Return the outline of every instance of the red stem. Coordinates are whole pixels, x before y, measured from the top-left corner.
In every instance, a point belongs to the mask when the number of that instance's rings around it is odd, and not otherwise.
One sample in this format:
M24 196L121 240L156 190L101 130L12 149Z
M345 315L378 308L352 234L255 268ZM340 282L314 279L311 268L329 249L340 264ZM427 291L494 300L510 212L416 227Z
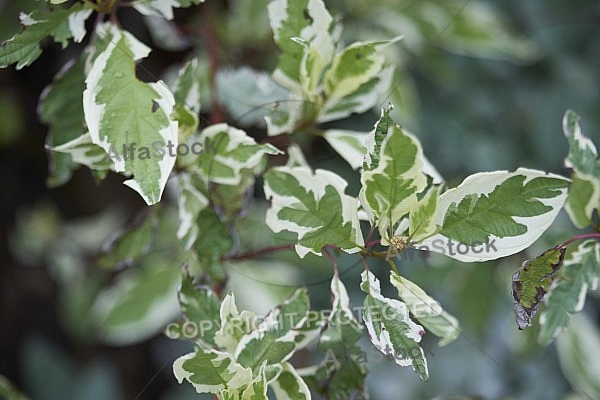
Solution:
M556 247L564 247L576 241L585 239L589 239L593 238L600 241L600 233L590 233L586 234L582 234L571 238Z
M380 240L372 240L374 241L367 242L365 247L368 249L373 246L379 244L380 244Z

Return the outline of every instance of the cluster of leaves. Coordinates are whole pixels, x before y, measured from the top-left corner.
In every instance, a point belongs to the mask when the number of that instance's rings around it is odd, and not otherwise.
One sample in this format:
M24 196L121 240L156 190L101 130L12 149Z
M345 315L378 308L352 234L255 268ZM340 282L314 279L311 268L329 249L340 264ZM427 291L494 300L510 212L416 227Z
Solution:
M476 173L451 189L424 155L419 140L393 120L391 106L383 109L371 132L319 128L319 124L376 108L392 89L394 68L386 64L382 49L401 39L342 43L342 26L320 0L273 0L267 8L274 39L281 52L273 74L260 73L257 85L264 91L266 137L286 135L291 142L296 133L307 132L322 136L352 168L360 170L360 191L357 197L346 193L347 181L332 171L311 168L296 145L281 149L269 143L259 143L242 129L221 122L200 128L199 117L204 70L199 58L182 64L173 83L143 82L135 74L136 63L152 51L116 22L117 6L130 6L144 14L172 20L174 7L189 7L202 1L186 0L140 0L125 4L109 0L77 2L68 8L53 6L47 11L20 15L24 30L0 46L0 68L16 63L19 69L32 63L41 53L39 42L48 35L65 46L70 38L80 43L87 34L85 23L95 10L99 15L85 51L62 70L41 98L40 116L52 129L47 142L53 158L50 184L66 183L73 169L84 164L101 180L111 170L129 178L124 183L138 193L149 206L160 202L166 188L177 198L177 226L170 225L168 206L152 211L139 225L116 236L104 266L142 265L140 269L123 271L115 285L101 292L92 307L105 323L104 341L127 344L160 330L181 309L186 321L210 328L194 339L195 351L179 358L172 367L179 382L189 381L199 393L213 393L220 399L266 399L269 386L279 399L310 399L312 391L330 398L365 396L366 366L355 357L363 327L350 310L348 295L335 267L331 283L332 309L327 319L310 309L307 291L299 288L287 301L260 318L250 311L238 311L233 292L222 293L227 279L227 266L240 257L236 228L258 176L264 176L265 201L270 202L263 222L275 233L292 233L293 248L301 259L309 253L331 256L330 248L361 256L366 264L360 287L364 294L362 319L374 347L401 366L411 366L423 381L429 378L427 363L420 341L427 331L440 338L440 345L448 344L460 335L459 323L420 287L400 275L388 254L404 252L406 242L445 254L461 261L487 261L514 254L530 246L551 224L567 200L569 213L585 223L598 203L596 149L581 134L569 113L570 166L578 173L573 182L583 190L568 193L569 179L533 169ZM573 287L549 288L565 253L559 249L526 266L518 288L520 305L532 316L546 291L554 296L592 286L591 275ZM389 260L390 283L398 290L398 298L384 297L378 279L369 269L369 257ZM318 349L346 362L323 362L302 368L292 365L291 357L315 344ZM598 255L597 245L585 242L565 269L565 283L592 254ZM176 232L177 257L167 256L154 245L167 232ZM205 153L167 156L163 147L205 143ZM267 157L288 153L287 165L269 166ZM449 252L439 243L461 242L466 251ZM172 295L182 275L177 305ZM432 310L424 316L411 311L425 307ZM545 280L541 286L528 287L541 276ZM139 303L145 292L155 295ZM248 75L235 73L232 77L242 79ZM549 313L545 320L558 320Z
M533 259L525 261L513 276L513 292L515 312L519 328L523 329L532 325L532 320L543 303L544 307L539 319L541 327L538 338L539 343L546 345L550 343L567 327L571 315L583 309L587 292L597 288L600 277L600 248L597 217L600 206L600 163L594 143L583 134L579 116L570 110L565 113L563 120L563 131L569 143L569 152L564 161L566 167L572 170L571 178L572 182L565 205L565 209L574 225L579 228L592 228L596 233L585 233L575 237L544 252ZM579 240L583 241L566 256L568 245Z

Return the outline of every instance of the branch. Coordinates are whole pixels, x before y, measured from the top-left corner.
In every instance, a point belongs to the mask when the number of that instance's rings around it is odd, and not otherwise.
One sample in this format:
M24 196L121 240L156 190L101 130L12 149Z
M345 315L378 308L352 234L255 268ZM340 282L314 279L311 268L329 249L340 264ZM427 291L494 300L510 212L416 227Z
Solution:
M208 2L206 5L205 11L203 14L203 25L202 34L204 43L204 47L210 62L210 68L209 77L211 89L211 102L212 104L211 113L209 117L209 123L214 124L224 122L224 112L218 100L218 97L216 93L216 76L219 69L219 61L218 50L220 46L217 32L214 25L215 15L213 11L212 3Z
M288 244L275 246L270 246L245 253L236 255L227 256L222 258L222 261L240 260L249 259L253 259L258 257L262 255L269 254L276 252L281 251L293 250L295 245L296 244L292 243Z

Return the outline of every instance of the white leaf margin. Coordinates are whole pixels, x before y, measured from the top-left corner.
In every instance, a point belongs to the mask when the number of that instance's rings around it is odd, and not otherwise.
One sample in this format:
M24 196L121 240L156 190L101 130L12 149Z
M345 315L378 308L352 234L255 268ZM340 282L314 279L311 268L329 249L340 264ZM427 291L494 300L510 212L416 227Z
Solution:
M565 187L560 195L549 199L537 199L542 203L553 208L552 210L544 214L532 217L512 217L516 222L526 225L528 229L526 233L518 236L501 238L491 235L487 240L496 247L497 251L489 252L485 251L486 244L477 248L480 252L473 251L475 247L469 247L465 254L461 254L456 251L451 251L445 247L449 239L441 234L434 235L420 242L416 247L443 254L460 261L467 262L479 262L497 259L514 254L528 247L541 236L553 222L566 201L569 188ZM444 218L448 209L452 203L459 203L462 199L471 194L486 195L494 191L496 187L509 178L519 175L526 176L523 185L537 177L555 178L570 182L570 180L562 176L537 170L525 168L518 168L515 172L499 171L477 173L468 177L458 186L443 193L439 198L435 216L435 223L442 227Z
M296 400L302 398L306 400L310 400L311 396L310 391L306 383L290 363L286 362L282 364L282 370L277 379L273 381L270 385L277 399L278 400ZM295 393L290 393L290 391L282 386L279 381L279 377L284 373L288 373L292 375L295 379L297 383L299 388L299 392ZM290 395L295 395L293 397Z
M212 349L207 350L198 348L196 352L189 353L176 359L173 364L173 372L179 384L186 380L191 383L194 387L197 393L211 393L216 394L225 389L238 389L244 387L252 382L252 373L251 369L243 367L236 362L230 354ZM228 380L227 384L213 385L195 383L190 380L194 373L183 368L185 361L192 359L196 356L197 352L201 352L217 356L210 361L213 366L218 362L229 361L229 365L226 371L228 374L232 375L232 379Z
M72 162L86 166L93 169L109 169L114 170L114 163L108 156L106 153L102 153L95 157L90 157L87 153L94 149L95 144L92 141L89 133L86 133L70 141L54 147L48 147L49 150L69 154L72 158Z
M213 160L219 161L233 170L233 177L221 176L213 176L207 170L209 181L226 185L240 185L242 178L242 170L247 169L254 170L260 163L265 154L274 155L283 154L283 151L270 144L263 145L258 143L243 130L235 128L225 123L219 123L205 128L200 134L200 141L213 140L215 136L221 133L227 134L229 138L229 142L226 148L221 149L219 141L216 143L217 153L212 155ZM231 152L244 145L251 146L257 145L263 148L257 149L254 154L243 161L239 161L227 156L227 154L222 154L221 151L226 153Z
M313 172L307 167L292 167L283 166L274 168L276 170L294 176L303 188L313 195L318 202L325 194L325 186L332 186L339 194L342 204L342 217L343 223L350 222L355 233L353 241L361 247L364 243L357 212L358 206L358 199L345 194L347 182L337 174L327 170L318 169ZM301 226L294 222L279 219L278 214L282 209L296 205L298 201L297 197L280 195L270 187L267 180L265 180L264 189L266 198L271 199L272 203L266 214L266 224L275 234L285 230L297 233L299 241L309 233L316 228ZM321 252L296 244L295 249L301 259L310 252L321 257ZM345 253L351 254L361 251L359 247L351 249L344 249Z
M366 141L369 140L370 133L341 129L329 129L324 132L323 136L330 146L355 170L359 170L363 167L363 163L367 149ZM434 166L425 156L421 151L422 172L432 178L432 183L436 185L444 183L444 179ZM359 142L358 146L354 146L351 142Z
M330 48L331 37L329 31L333 19L322 0L308 0L306 10L313 19L312 23L304 28L300 33L300 38L306 42L311 46L315 46L315 49L325 60L332 57L333 47ZM288 3L295 0L275 0L268 5L268 10L270 25L276 40L280 40L280 30L284 22L290 18L288 12ZM278 68L272 73L274 81L282 86L297 94L302 93L302 84L290 78ZM285 40L293 40L293 38L282 38Z
M362 281L361 285L368 281L369 289L368 294L376 300L383 303L394 311L403 318L403 322L409 327L409 331L403 335L419 343L425 332L422 326L417 324L410 319L409 312L406 304L401 301L394 299L386 298L381 295L379 280L369 271L363 271L361 274ZM371 341L376 348L384 354L388 355L390 351L396 351L391 340L389 331L385 329L381 329L381 335L378 336L373 325L378 321L373 321L369 313L363 312L363 318ZM394 356L395 362L401 366L412 366L412 360L409 356L405 358ZM385 311L380 317L385 318ZM424 366L428 367L426 361Z
M429 326L423 320L436 324L435 333L433 328L428 328L430 332L441 338L438 346L442 347L452 342L461 334L458 320L443 309L439 303L428 295L425 291L413 282L391 271L390 276L390 283L397 289L399 297L405 302L412 311L414 316L418 321L427 327ZM418 309L427 313L421 320L417 313ZM431 320L431 318L435 318L441 324Z
M97 35L109 38L107 46L93 62L90 70L86 79L86 88L83 93L84 114L92 142L100 146L110 155L112 145L106 137L100 139L100 128L105 112L105 105L96 103L96 97L101 89L100 82L109 59L114 51L123 51L116 46L124 38L131 52L134 61L144 58L150 53L151 49L126 31L122 31L110 22L97 26ZM173 94L163 81L147 84L156 92L157 96L154 100L168 119L169 124L158 132L166 143L170 142L177 146L178 142L178 123L170 118L176 103ZM151 199L135 178L122 182L139 193L149 206L159 201L167 181L176 161L175 157L164 157L157 162L161 173L157 183L160 189L158 199ZM114 160L115 172L125 172L125 159Z
M210 202L208 198L195 187L192 182L192 176L187 173L181 173L176 181L178 205L179 226L176 234L177 238L181 240L185 238L184 248L188 251L195 242L199 233L199 227L195 224L195 220L199 213L208 206Z

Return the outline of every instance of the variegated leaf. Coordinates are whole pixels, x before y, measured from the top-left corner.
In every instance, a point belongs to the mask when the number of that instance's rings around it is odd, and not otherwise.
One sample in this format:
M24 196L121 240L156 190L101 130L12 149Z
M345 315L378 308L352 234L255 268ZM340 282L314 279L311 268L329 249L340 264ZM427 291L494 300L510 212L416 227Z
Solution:
M532 324L532 320L549 290L551 285L558 275L559 270L562 266L566 250L563 246L549 249L532 259L525 261L517 271L513 274L512 281L512 291L514 308L516 319L519 329L523 329Z
M381 50L385 47L400 40L400 36L391 40L375 42L356 42L347 47L341 52L335 56L331 66L324 75L325 92L328 99L341 99L351 95L359 89L360 87L379 75L384 67L385 57Z
M249 334L243 336L239 342L234 354L235 359L242 365L253 369L257 368L265 362L269 365L276 365L286 361L300 348L316 337L317 331L302 329L306 322L306 318L309 308L309 302L306 289L297 289L293 295L280 306L270 311Z
M69 154L71 156L72 162L86 166L94 170L114 170L115 168L113 161L108 156L104 150L99 146L93 143L90 134L86 133L68 142L58 146L48 148L51 150L57 152Z
M245 310L240 313L237 308L234 295L231 292L226 295L221 304L220 313L220 329L215 334L215 343L230 353L234 353L240 341L243 336L250 333L256 326L258 319L255 313Z
M272 76L276 82L294 92L301 93L303 85L307 88L312 87L320 81L320 71L329 64L333 51L333 43L330 33L331 26L333 19L327 10L322 0L275 0L269 4L268 9L271 27L274 34L274 39L281 50L277 67Z
M461 334L458 320L447 312L443 310L439 303L426 294L419 286L405 278L392 271L390 275L390 281L397 290L400 298L408 307L414 317L429 331L440 338L439 346L444 346L455 340Z
M532 244L552 223L566 200L569 181L561 176L524 168L520 168L514 172L500 171L480 173L469 176L457 187L444 192L438 200L434 223L440 227L439 233L422 241L419 247L425 246L428 250L441 253L461 261L482 261L495 259L517 253Z
M571 315L580 312L583 308L588 291L597 290L600 277L600 244L592 239L580 244L577 250L570 254L569 258L565 260L559 276L552 284L544 300L544 307L539 320L541 326L538 338L540 343L546 345L556 338L569 323Z
M327 98L321 109L320 113L317 119L318 122L326 122L341 119L349 116L353 113L363 113L379 105L387 96L391 89L391 85L394 74L394 67L391 66L382 68L380 72L361 85L356 89L343 97L335 97Z
M364 243L358 219L357 211L358 205L356 199L343 193L348 184L339 176L329 171L317 170L313 173L308 167L278 167L272 169L265 174L265 195L271 202L271 206L268 210L266 221L271 230L276 233L285 230L295 232L298 236L298 242L295 250L303 258L309 251L315 254L321 254L321 250L325 245L332 244L337 246L349 253L357 252Z
M271 383L271 387L277 399L278 400L311 400L311 395L308 387L302 378L290 363L282 363L283 369L278 378Z
M565 114L563 120L563 131L569 142L569 152L564 165L573 170L572 183L565 206L566 211L573 222L579 229L591 225L593 212L600 207L600 163L595 145L590 139L583 134L579 116L569 109Z
M264 156L268 154L273 155L282 153L279 149L269 144L257 144L254 139L241 130L225 124L216 124L203 129L199 137L200 142L206 144L204 149L210 157L198 157L198 167L203 175L207 177L209 181L226 185L239 185L243 179L242 172L247 171L258 174L264 166Z
M600 331L595 320L582 313L575 316L568 329L557 340L557 350L559 362L565 377L573 389L584 396L587 399L595 399L600 398Z
M361 275L362 279L361 290L367 294L364 301L363 318L371 340L377 349L387 356L392 356L397 364L403 366L412 365L413 370L418 373L422 380L428 381L428 368L424 353L419 344L425 332L422 327L411 320L405 303L394 299L385 298L381 295L379 282L375 276L368 271L364 271Z
M216 394L229 389L236 390L252 383L252 370L248 368L244 368L235 361L230 354L216 350L197 348L195 352L179 357L173 364L173 371L175 376L179 383L182 383L185 379L193 385L197 393L211 393Z
M23 26L23 31L0 45L0 68L4 68L16 62L16 70L20 69L31 64L41 55L42 51L40 44L46 36L52 36L55 41L61 43L63 48L67 46L68 40L72 38L76 42L81 42L86 35L85 22L93 11L88 4L76 4L68 9L55 9L47 13L40 13L36 10L30 14L22 13L18 16Z
M365 169L361 176L362 189L359 195L365 210L378 226L384 245L390 238L390 229L403 217L417 206L417 195L426 187L427 181L426 177L423 173L423 158L420 142L411 134L405 131L391 120L389 116L390 109L382 110L382 115L367 139L367 151L364 164Z
M175 158L165 153L165 146L171 145L176 147L178 143L178 123L170 119L175 102L172 94L163 83L145 83L137 79L135 72L136 61L147 56L151 50L131 35L111 23L105 23L97 27L97 35L103 38L104 48L95 50L96 54L86 80L86 89L83 94L84 109L86 122L93 142L103 148L113 160L117 172L127 172L133 174L133 178L124 182L139 193L148 205L157 203L160 199L170 173L175 163Z

